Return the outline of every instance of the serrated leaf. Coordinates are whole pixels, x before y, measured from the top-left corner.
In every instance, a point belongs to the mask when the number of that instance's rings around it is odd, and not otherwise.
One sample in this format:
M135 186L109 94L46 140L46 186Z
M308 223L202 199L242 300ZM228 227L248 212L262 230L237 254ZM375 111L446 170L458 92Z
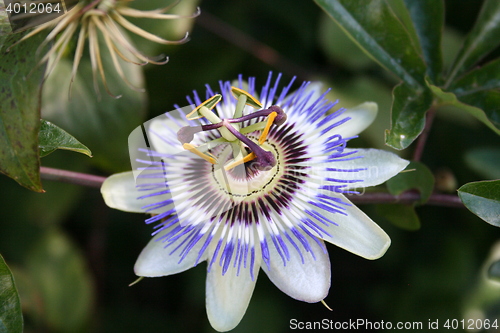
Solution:
M393 104L391 110L391 129L386 131L386 144L394 148L399 150L407 148L420 134L423 130L425 126L425 114L431 106L433 101L432 93L427 89L414 90L408 85L401 83L393 89Z
M41 120L41 125L39 135L39 140L40 156L43 157L49 154L58 149L69 150L84 154L92 158L92 153L86 146L81 143L75 138L65 131L59 127L50 122L45 120Z
M23 34L0 36L0 171L15 180L21 185L33 191L42 192L39 169L38 135L40 123L40 97L42 85L42 78L44 71L44 66L40 66L34 69L38 62L36 52L39 42L43 39L42 35L32 37L31 39L14 46L8 53L7 50L10 46L21 38Z
M476 215L485 221L495 226L500 227L500 180L495 180L491 181L485 181L469 183L464 185L458 189L458 195L467 208Z
M427 65L427 73L433 82L437 82L442 70L442 65L443 61L442 56L441 38L443 33L444 23L444 0L404 0L409 12L419 39L423 54L424 59Z
M476 148L469 151L465 154L465 161L468 166L485 177L492 179L500 179L500 148L488 147L483 147L481 148Z
M9 268L0 254L0 333L21 333L23 330L23 320L20 301L17 289L14 280L14 278Z
M384 217L388 220L393 224L398 227L405 230L412 231L419 230L421 225L419 218L415 211L414 207L410 205L400 204L379 204L376 209L378 214Z
M314 0L318 5L339 24L339 25L362 49L382 66L395 74L409 86L416 89L425 85L424 77L426 70L425 65L413 43L411 38L404 26L398 19L385 0L362 0L358 1L346 0Z
M39 296L42 308L44 325L55 332L80 332L89 319L91 312L93 293L90 274L81 253L69 238L56 228L52 228L33 246L26 261L26 273L30 276Z
M500 38L497 37L500 35L500 1L496 0L485 0L480 13L473 28L466 37L463 45L456 58L448 79L447 85L456 77L470 68L500 44Z
M447 106L445 105L453 106L460 110L464 111L470 114L482 122L486 125L496 133L500 135L500 129L496 127L490 119L485 111L479 108L465 103L458 99L454 93L444 91L440 88L429 83L428 84L429 87L438 100L438 105L441 106ZM494 97L490 100L481 101L481 104L484 104L493 106L494 104L499 105L497 101L499 97L497 92ZM483 92L479 92L474 94L474 98L479 98L479 95L475 95ZM492 114L498 114L497 112Z
M415 161L411 161L409 165L406 168L407 171L400 173L387 181L387 187L390 193L394 195L399 195L409 190L415 189L419 192L421 197L417 204L424 204L429 198L432 193L434 186L434 177L432 173L425 164Z

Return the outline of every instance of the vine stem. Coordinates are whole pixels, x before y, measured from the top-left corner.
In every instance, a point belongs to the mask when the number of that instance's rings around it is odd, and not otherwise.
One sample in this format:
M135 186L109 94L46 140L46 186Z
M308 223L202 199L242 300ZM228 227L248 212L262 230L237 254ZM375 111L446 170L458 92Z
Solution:
M106 177L64 170L45 167L40 167L41 179L46 180L64 182L84 186L96 188L100 188ZM366 193L362 195L349 195L347 196L349 200L356 204L377 204L390 203L411 204L417 202L420 198L419 193L413 192L407 192L400 195L396 196L383 192L378 192L374 193ZM430 197L426 204L430 205L450 207L465 207L457 195L434 193Z
M79 185L85 186L89 187L100 188L106 177L99 176L88 174L53 168L45 167L42 166L40 169L41 178L45 180L64 182Z
M435 116L436 110L433 106L432 108L431 108L427 111L426 116L425 124L424 128L417 141L415 150L414 151L412 160L415 161L420 161L421 157L422 157L423 153L432 124Z

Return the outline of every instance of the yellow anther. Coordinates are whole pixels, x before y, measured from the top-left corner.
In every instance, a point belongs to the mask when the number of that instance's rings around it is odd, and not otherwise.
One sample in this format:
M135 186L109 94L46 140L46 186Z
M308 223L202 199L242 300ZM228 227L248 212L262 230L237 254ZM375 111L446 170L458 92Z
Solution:
M269 114L265 128L263 130L259 139L259 144L262 145L266 139L270 128L273 123L275 118L276 118L277 114L276 112L273 112Z
M198 119L203 117L207 116L199 112L202 107L204 107L210 110L214 108L217 103L223 98L220 94L216 94L199 105L192 111L188 114L187 113L186 118L189 120L193 120Z
M257 156L252 152L251 153L247 155L242 159L235 161L225 166L224 169L227 171L237 166L252 160Z
M235 87L231 87L231 91L233 95L238 100L240 95L244 95L248 98L245 104L251 106L255 108L259 109L263 108L261 102L247 92L241 89Z
M207 154L203 153L200 151L193 145L189 143L184 143L183 146L184 149L189 151L192 153L193 153L207 161L213 164L216 164L217 162L214 156L208 153Z

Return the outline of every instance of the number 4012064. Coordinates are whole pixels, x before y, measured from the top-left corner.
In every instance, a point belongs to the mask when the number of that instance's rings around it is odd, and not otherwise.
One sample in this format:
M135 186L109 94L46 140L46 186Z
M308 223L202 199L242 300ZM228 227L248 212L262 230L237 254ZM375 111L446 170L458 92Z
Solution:
M485 319L464 319L460 320L454 319L448 319L443 326L445 328L454 330L458 329L465 330L472 330L476 331L481 330L486 330L493 329L497 330L499 326L497 318L493 320Z
M40 2L36 3L25 3L27 2L21 3L18 2L14 3L9 3L5 10L9 14L19 14L23 13L32 14L41 14L60 13L62 10L59 2L54 4L49 2L47 3Z

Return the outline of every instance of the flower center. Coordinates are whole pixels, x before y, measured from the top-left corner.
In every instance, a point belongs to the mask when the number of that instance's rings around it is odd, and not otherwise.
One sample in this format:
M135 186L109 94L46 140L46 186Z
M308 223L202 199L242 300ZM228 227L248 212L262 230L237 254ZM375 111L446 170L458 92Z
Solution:
M275 180L279 179L283 172L283 168L280 160L280 152L277 147L265 141L259 148L265 150L275 161L274 165L262 170L262 164L255 159L238 165L228 170L219 164L213 164L211 170L212 184L217 187L219 191L230 197L232 201L236 203L250 200L271 191ZM225 145L217 155L217 159L221 161L231 159L232 149L230 145ZM257 140L257 136L252 139Z
M215 165L222 165L225 171L231 170L238 166L243 166L246 176L250 174L253 170L247 170L248 162L252 162L252 168L259 171L267 171L276 166L277 162L275 155L272 151L266 150L263 145L266 141L267 136L272 125L282 125L286 120L286 115L280 107L275 105L268 108L259 110L247 115L242 115L244 107L248 105L257 109L262 107L261 103L247 92L232 86L231 91L234 97L238 99L233 118L221 119L215 113L211 111L222 98L221 94L216 94L202 103L186 116L188 120L206 118L211 124L196 126L184 126L177 132L177 136L184 148ZM215 130L219 131L220 137L210 142L210 146L226 143L226 147L218 157L195 146L190 143L196 133ZM261 130L260 137L255 141L244 135ZM243 126L244 122L254 119L259 120L264 117L264 121L256 121L247 126Z

